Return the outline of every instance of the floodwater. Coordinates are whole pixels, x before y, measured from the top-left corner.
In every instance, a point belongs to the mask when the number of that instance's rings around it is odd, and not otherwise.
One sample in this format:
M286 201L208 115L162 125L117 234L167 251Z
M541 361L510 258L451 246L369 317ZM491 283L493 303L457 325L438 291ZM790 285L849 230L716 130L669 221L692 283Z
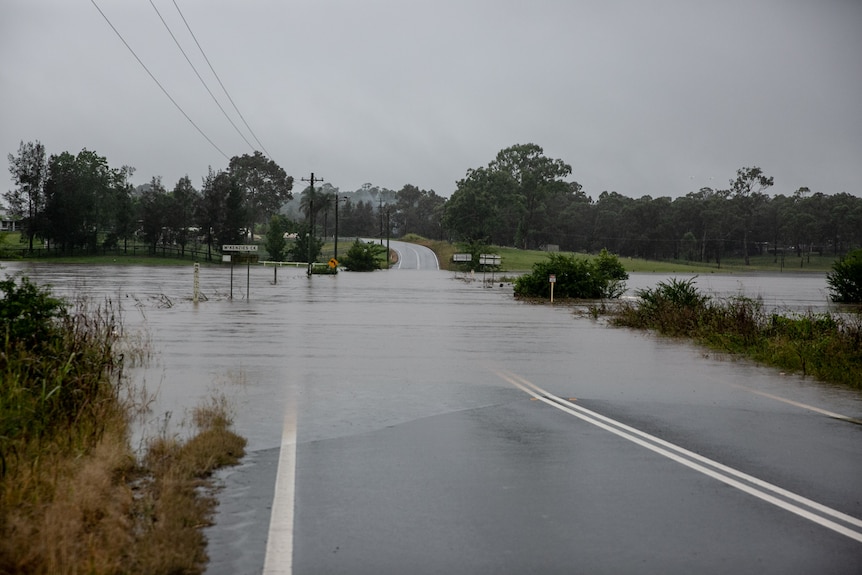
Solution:
M6 272L21 272L65 295L84 294L96 304L107 298L122 308L126 333L142 334L153 352L150 364L132 370L135 381L155 397L142 433L165 429L184 435L190 409L214 396L224 395L234 408L236 430L248 439L248 456L237 470L227 472L218 524L209 532L212 573L259 572L265 551L275 469L286 410L296 411L298 443L298 497L307 503L297 517L298 564L313 573L322 563L311 551L321 540L314 526L330 494L314 492L314 486L344 474L344 454L327 459L345 440L370 441L389 429L403 429L407 438L417 422L431 434L447 421L462 427L468 412L488 413L522 399L523 394L499 375L511 371L542 383L562 397L576 397L646 425L677 429L680 437L701 434L695 441L742 465L778 459L775 467L806 486L826 482L825 496L843 504L859 477L858 426L841 427L833 441L854 454L835 463L825 449L808 448L803 461L789 450L775 452L767 422L782 420L799 408L763 398L777 393L798 405L807 404L862 420L862 395L742 362L727 362L685 343L622 329L574 315L570 307L514 302L511 286L470 281L450 272L399 270L306 277L304 268L282 268L234 267L203 267L199 274L200 302L193 303L193 267L128 267L8 263ZM739 295L761 299L768 307L801 312L830 309L824 274L732 275L709 274L696 278L697 287L720 297ZM665 274L632 274L629 293L667 279ZM393 483L388 494L402 493L405 504L420 505L410 485ZM494 428L494 440L508 457L513 430ZM350 502L358 482L347 476L337 487L344 502ZM394 443L407 451L390 457L402 462L421 457L407 440ZM728 414L753 427L745 438L726 423ZM480 428L466 444L476 442L476 454L489 428ZM325 531L333 535L345 518L335 515ZM553 553L565 562L570 552L563 542ZM704 504L711 514L720 516L723 502ZM367 481L396 481L390 476L380 479L371 466ZM825 467L834 470L826 481L813 475ZM605 506L590 521L608 521ZM360 517L382 513L378 507L362 510ZM369 561L380 551L370 546L363 557ZM521 451L524 458L536 457L544 451ZM510 425L507 417L494 418L494 425ZM749 417L755 404L766 416ZM429 499L423 514L440 507ZM354 454L353 468L359 470L364 462ZM781 540L769 542L769 549L782 548ZM536 524L537 541L547 534ZM676 420L673 426L657 423L661 419ZM751 567L746 558L736 566ZM744 538L727 545L745 545Z
M779 274L773 273L723 274L715 273L694 275L690 274L671 276L664 274L650 274L646 273L632 274L630 280L626 282L628 289L626 296L634 298L635 290L654 287L659 282L675 277L680 280L692 280L696 288L702 292L717 298L745 297L760 301L768 309L782 312L786 311L803 313L810 312L816 313L828 311L835 311L842 308L831 303L825 274L815 273L784 272Z
M5 262L5 273L22 273L70 298L84 296L95 305L109 299L122 310L125 329L153 351L149 366L135 370L138 382L156 397L151 409L150 428L179 428L188 410L210 396L224 394L236 403L238 430L249 438L251 450L277 445L284 405L298 393L315 393L320 383L338 397L385 393L389 384L403 388L406 374L432 373L440 379L455 378L482 358L499 354L529 362L543 357L570 338L547 332L548 313L554 318L553 329L573 327L576 320L566 308L552 309L513 301L510 285L486 285L443 271L385 271L306 277L304 268L201 267L198 278L200 301L194 304L194 267L96 266ZM701 275L693 279L701 290L719 297L739 295L761 299L767 306L794 311L820 311L831 308L823 274L787 274ZM359 425L364 416L380 422L426 414L427 407L419 385L391 417L382 406L372 414L351 417L351 426ZM352 409L348 403L332 401L333 416L325 423L309 422L304 431L314 437L343 431L337 409ZM659 274L631 274L627 298L638 289L654 286L670 276ZM355 385L358 374L373 374L371 382ZM599 335L607 329L590 323ZM631 333L623 337L641 339L643 334ZM452 402L463 401L460 393ZM445 402L439 408L453 407Z

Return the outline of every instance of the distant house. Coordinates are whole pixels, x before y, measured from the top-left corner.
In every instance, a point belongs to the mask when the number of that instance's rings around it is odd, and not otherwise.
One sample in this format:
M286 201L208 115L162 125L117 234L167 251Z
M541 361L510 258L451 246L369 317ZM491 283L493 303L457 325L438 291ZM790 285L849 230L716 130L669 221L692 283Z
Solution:
M20 224L20 217L8 214L6 210L0 207L0 232L13 232L18 231Z

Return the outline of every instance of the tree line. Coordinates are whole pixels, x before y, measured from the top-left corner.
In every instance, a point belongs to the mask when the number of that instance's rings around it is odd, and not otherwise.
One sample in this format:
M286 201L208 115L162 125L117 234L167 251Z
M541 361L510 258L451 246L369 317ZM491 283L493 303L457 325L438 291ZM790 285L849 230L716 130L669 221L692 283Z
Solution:
M537 144L519 144L501 150L487 166L469 169L449 199L409 184L396 191L367 184L354 191L343 191L328 183L293 194L294 178L261 152L231 158L226 169L209 172L197 189L186 175L168 190L157 176L144 186L131 186L132 167L111 168L105 158L86 148L76 155L66 152L48 157L40 142L21 142L18 153L7 156L15 188L3 194L11 214L19 216L30 251L37 239L63 251L84 247L121 247L130 241L146 242L154 251L159 245L177 246L182 252L190 244L206 246L210 258L220 245L252 240L255 234L263 235L274 216L286 232L309 233L314 237L373 237L415 235L458 242L597 253L604 248L621 256L720 263L724 257L748 257L758 254L805 256L815 252L840 255L862 245L862 199L847 193L828 195L801 187L789 195L767 193L774 181L757 166L739 168L725 189L705 187L681 197L629 197L605 190L594 200L571 176L571 166L560 159L548 158Z
M563 251L597 252L605 248L618 255L658 260L682 260L719 263L726 256L743 257L747 263L751 255L768 253L777 258L787 254L802 256L815 252L840 255L862 244L862 199L847 193L827 195L801 187L790 195L767 195L774 182L758 167L740 167L725 189L705 187L677 198L645 196L631 199L616 192L602 192L594 201L576 181L564 181L572 170L564 161L546 159L540 146L529 144L504 148L488 166L470 170L446 204L444 227L456 239L530 248L554 246Z

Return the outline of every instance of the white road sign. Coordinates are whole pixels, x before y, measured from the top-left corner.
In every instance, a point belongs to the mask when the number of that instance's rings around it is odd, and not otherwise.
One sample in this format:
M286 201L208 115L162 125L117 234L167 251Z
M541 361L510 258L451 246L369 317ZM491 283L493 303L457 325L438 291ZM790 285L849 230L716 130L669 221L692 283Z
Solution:
M243 244L241 245L222 245L222 252L258 252L258 245L251 245Z

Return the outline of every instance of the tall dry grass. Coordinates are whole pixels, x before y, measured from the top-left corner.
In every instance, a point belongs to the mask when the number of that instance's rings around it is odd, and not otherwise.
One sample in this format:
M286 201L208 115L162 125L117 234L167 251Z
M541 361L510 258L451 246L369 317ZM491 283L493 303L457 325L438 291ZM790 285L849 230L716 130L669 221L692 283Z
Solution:
M123 372L125 356L139 360L149 355L146 347L136 349L123 339L121 315L109 302L93 310L81 304L72 307L23 279L16 281L0 281L0 327L5 334L0 360L0 573L46 574L201 573L207 561L202 528L208 524L215 504L211 474L218 467L235 463L244 453L245 440L231 431L232 417L229 402L220 395L192 412L196 432L186 441L164 435L150 439L142 457L130 447L130 423L141 406L127 390Z

